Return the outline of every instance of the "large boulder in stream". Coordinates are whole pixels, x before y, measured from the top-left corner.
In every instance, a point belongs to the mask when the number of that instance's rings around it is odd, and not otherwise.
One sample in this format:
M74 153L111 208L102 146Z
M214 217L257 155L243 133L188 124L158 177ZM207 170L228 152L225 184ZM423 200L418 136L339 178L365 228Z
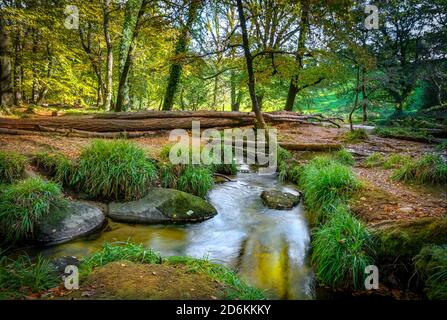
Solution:
M181 223L202 221L212 217L217 214L217 210L209 203L201 198L184 192L173 189L157 188L153 188L148 195L140 200L122 203L109 203L108 216L114 220L131 223L144 223L148 224L155 223Z
M300 194L296 195L288 192L283 192L275 190L269 191L263 191L261 194L261 198L263 202L268 208L280 210L288 210L299 204L300 200Z
M101 228L105 224L106 218L102 211L98 207L88 204L74 201L70 201L61 214L61 218L56 221L49 223L44 223L39 226L39 231L36 237L37 242L55 244L69 241L91 233Z

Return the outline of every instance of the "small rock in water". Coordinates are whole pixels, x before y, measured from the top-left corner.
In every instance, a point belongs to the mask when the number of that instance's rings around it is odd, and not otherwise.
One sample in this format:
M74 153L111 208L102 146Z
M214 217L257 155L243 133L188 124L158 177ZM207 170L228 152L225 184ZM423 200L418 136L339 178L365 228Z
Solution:
M263 191L261 194L261 198L263 202L268 208L282 210L286 210L290 209L299 204L301 195L300 194L296 195L286 192L282 192L273 190L271 191Z

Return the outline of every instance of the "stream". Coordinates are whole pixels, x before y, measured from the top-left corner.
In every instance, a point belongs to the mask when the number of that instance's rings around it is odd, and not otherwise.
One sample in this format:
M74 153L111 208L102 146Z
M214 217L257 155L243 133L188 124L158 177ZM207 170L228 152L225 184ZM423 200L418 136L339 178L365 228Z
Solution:
M276 175L260 175L247 167L240 169L234 181L217 184L209 194L207 199L216 207L218 214L214 218L200 223L183 225L132 225L110 221L107 228L100 233L73 242L39 249L42 254L49 257L70 256L81 257L101 249L104 242L123 241L130 240L160 252L162 256L175 255L184 255L200 258L205 257L214 262L224 264L237 271L240 276L252 285L266 290L269 297L275 299L313 299L313 273L307 262L307 254L310 244L310 235L308 226L304 216L304 210L301 204L290 210L275 210L266 208L259 197L263 190L277 190L297 193L296 188L292 185L278 181Z

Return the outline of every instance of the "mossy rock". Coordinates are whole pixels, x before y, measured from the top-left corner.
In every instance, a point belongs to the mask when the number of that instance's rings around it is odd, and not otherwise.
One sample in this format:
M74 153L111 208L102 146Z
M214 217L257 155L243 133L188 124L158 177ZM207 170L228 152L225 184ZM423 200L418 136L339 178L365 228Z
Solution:
M261 194L261 198L265 206L272 209L283 210L288 210L299 204L300 200L300 194L296 195L291 193L274 190L264 191Z
M380 225L375 227L373 231L377 240L377 249L379 257L391 257L402 256L411 258L417 254L425 244L442 244L447 243L447 217L427 217L414 220L395 221Z
M142 200L120 203L113 202L109 204L109 217L115 220L131 223L158 223L195 222L204 220L212 217L217 214L217 210L212 205L202 198L180 191L174 189L154 188Z

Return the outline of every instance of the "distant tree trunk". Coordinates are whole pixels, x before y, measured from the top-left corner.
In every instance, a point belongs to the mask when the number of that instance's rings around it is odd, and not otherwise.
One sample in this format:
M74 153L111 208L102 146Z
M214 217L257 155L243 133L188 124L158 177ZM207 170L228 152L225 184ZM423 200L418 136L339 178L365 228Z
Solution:
M162 110L172 110L175 96L181 76L182 71L182 67L181 56L186 53L187 48L189 41L189 33L192 27L197 16L198 11L202 3L202 0L191 0L189 7L187 21L186 25L182 28L181 33L177 41L177 44L175 50L175 60L171 66L170 71L168 82L165 93L163 105Z
M37 87L38 83L37 74L37 67L35 61L33 61L32 66L32 78L33 76L32 84L31 97L31 101L32 103L36 103L38 90ZM32 34L32 54L36 59L37 51L37 32L34 28Z
M302 9L300 25L300 32L298 40L298 44L296 58L297 65L298 69L296 74L292 76L291 82L290 83L286 102L284 110L289 111L293 111L293 107L298 90L298 85L299 73L303 66L302 62L304 54L306 37L307 37L309 18L309 4L308 0L302 0Z
M267 128L262 114L259 107L256 94L256 84L253 66L253 60L249 45L248 33L247 32L246 20L243 7L242 0L237 0L237 5L239 16L240 23L242 34L243 46L248 76L248 84L250 96L252 104L252 109L256 116L258 128L265 129Z
M362 119L362 123L365 124L366 124L368 120L367 115L367 105L368 103L366 89L366 79L365 75L366 71L365 68L362 68L362 110L363 115Z
M0 15L0 105L7 106L11 106L14 102L12 81L11 72L12 69L11 64L11 60L10 53L11 55L10 41L7 33L4 28L3 21L2 17Z
M356 80L355 97L354 104L352 108L350 114L349 112L349 117L350 131L354 131L353 127L352 116L355 111L357 108L358 104L358 100L360 88L360 69L361 68L357 67L356 74Z
M107 52L106 71L107 69L106 78L106 83L105 102L104 106L106 111L111 111L112 100L113 78L113 49L112 44L109 27L110 17L110 8L111 0L104 0L104 17L103 23L105 40L106 42Z
M22 60L22 50L21 31L21 27L19 24L16 29L14 44L14 81L13 85L14 95L14 105L21 105L23 102L23 88L22 83L23 79L22 77L23 73Z
M264 96L262 95L257 95L256 97L258 102L259 110L262 111L263 109L263 102ZM252 111L254 111L253 109Z
M129 89L128 84L128 76L132 61L133 57L133 52L136 44L136 40L139 32L141 19L145 10L146 5L148 1L147 0L143 0L140 7L137 15L134 29L131 38L128 50L127 49L126 59L121 72L120 76L117 100L115 108L115 112L120 112L126 104L126 93L128 98ZM129 101L127 99L127 105Z

